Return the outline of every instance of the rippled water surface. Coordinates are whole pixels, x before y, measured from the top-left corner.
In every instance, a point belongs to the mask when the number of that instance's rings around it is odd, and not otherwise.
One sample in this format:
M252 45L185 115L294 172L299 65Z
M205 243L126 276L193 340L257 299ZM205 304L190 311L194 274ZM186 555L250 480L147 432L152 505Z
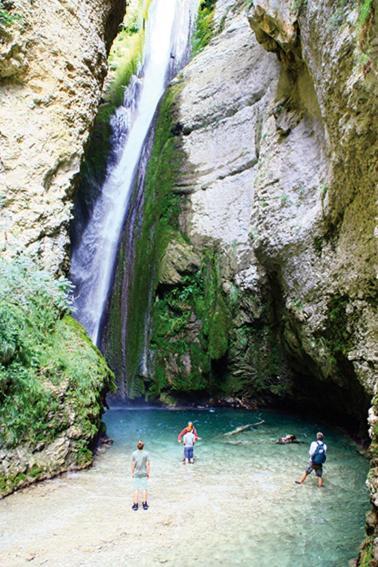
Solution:
M105 417L109 434L114 440L113 446L97 459L91 470L64 476L11 496L0 503L0 563L11 567L30 564L54 566L148 566L152 565L189 566L241 565L252 567L342 567L357 554L358 546L363 537L364 515L369 506L365 482L369 463L358 454L352 441L340 432L327 426L274 412L252 412L233 410L197 411L135 410L110 410ZM131 512L130 456L139 437L144 439L151 456L150 507L148 511ZM310 476L303 487L294 483L306 464L309 443L318 429L324 431L329 449L325 472L325 487L320 490ZM177 442L177 433L189 419L194 421L202 438L195 448L196 460L194 465L182 465L182 448ZM233 437L224 437L224 433L244 424L257 422L264 419L263 425ZM304 444L282 446L274 444L274 440L287 433L295 433Z

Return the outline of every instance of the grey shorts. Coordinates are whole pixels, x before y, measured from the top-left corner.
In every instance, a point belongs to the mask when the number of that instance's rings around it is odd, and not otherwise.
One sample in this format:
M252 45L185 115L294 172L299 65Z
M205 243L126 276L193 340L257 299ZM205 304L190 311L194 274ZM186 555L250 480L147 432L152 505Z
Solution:
M147 476L143 477L134 477L133 480L133 484L134 490L139 490L146 491L148 487L148 481Z
M312 471L315 471L315 475L320 478L322 477L323 472L323 468L322 464L317 465L310 462L306 469L306 473L311 475Z

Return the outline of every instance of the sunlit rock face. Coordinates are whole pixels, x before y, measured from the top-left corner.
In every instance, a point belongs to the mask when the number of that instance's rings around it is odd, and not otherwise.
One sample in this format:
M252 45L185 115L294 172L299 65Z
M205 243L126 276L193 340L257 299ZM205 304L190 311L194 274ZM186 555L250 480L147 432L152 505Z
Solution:
M198 55L183 73L184 86L180 101L180 120L183 125L183 146L187 160L177 184L178 191L189 195L190 211L188 218L188 233L193 241L200 245L210 239L219 241L224 248L234 247L240 265L243 257L248 265L253 254L249 235L253 202L256 171L260 148L260 129L262 121L267 118L267 109L277 86L279 65L274 56L265 52L257 43L252 35L244 11L226 15L225 28L203 52ZM222 1L217 9L222 11Z
M377 73L371 57L372 15L362 25L358 12L347 4L335 14L332 3L296 2L272 2L266 0L255 3L247 12L241 2L218 2L214 38L184 71L179 107L179 118L183 134L182 142L186 157L176 189L183 197L182 227L198 247L214 244L223 252L223 281L226 291L232 283L246 295L265 301L263 289L269 287L289 364L297 376L298 395L311 396L314 382L333 385L331 397L341 412L365 415L369 398L374 394L377 356L376 347L374 264L375 255L374 230L374 146L373 123L377 109L373 91Z
M0 235L2 251L10 255L25 247L39 256L43 265L59 272L67 261L68 236L67 230L72 208L71 198L74 179L78 172L84 145L97 109L106 68L107 47L112 39L123 16L125 2L121 0L71 0L63 3L57 0L51 2L20 0L11 12L18 16L12 25L1 29L0 66L0 156L0 185L1 207Z

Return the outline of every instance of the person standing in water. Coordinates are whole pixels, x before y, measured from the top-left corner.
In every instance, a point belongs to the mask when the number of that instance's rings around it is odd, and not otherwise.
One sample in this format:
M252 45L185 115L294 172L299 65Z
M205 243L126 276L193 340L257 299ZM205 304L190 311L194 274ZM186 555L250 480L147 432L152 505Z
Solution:
M149 453L144 450L144 442L140 439L137 444L137 449L132 453L131 470L131 474L133 479L134 489L132 510L137 511L139 506L139 497L141 493L142 505L144 510L148 510L147 495L147 483L150 476L150 464Z
M184 434L183 438L184 448L184 460L185 464L193 464L194 460L194 445L197 439L193 432L193 426L191 426L188 431Z
M194 425L193 426L193 422L189 421L187 426L179 433L178 438L178 442L181 443L184 436L187 432L191 431L194 435L196 439L195 438L196 441L200 439L200 438Z
M324 484L322 474L323 476L323 465L326 460L327 445L324 442L324 436L322 432L318 432L316 436L316 441L311 442L309 453L310 459L309 463L302 476L299 480L295 481L298 484L303 484L305 481L308 475L315 471L315 474L318 480L318 486L323 488Z

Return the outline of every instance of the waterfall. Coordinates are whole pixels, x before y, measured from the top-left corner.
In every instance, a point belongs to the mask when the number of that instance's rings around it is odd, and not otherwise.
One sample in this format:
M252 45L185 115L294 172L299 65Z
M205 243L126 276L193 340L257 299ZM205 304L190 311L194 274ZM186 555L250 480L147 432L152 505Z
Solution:
M111 121L114 147L112 152L116 157L116 163L110 166L101 191L90 213L90 218L78 242L73 250L71 264L71 278L75 286L75 316L85 327L94 342L99 345L102 323L112 283L120 240L134 187L136 182L141 157L159 101L164 92L168 82L188 59L188 43L198 0L152 0L147 25L143 61L140 72L133 77L125 94L124 103L115 113Z

